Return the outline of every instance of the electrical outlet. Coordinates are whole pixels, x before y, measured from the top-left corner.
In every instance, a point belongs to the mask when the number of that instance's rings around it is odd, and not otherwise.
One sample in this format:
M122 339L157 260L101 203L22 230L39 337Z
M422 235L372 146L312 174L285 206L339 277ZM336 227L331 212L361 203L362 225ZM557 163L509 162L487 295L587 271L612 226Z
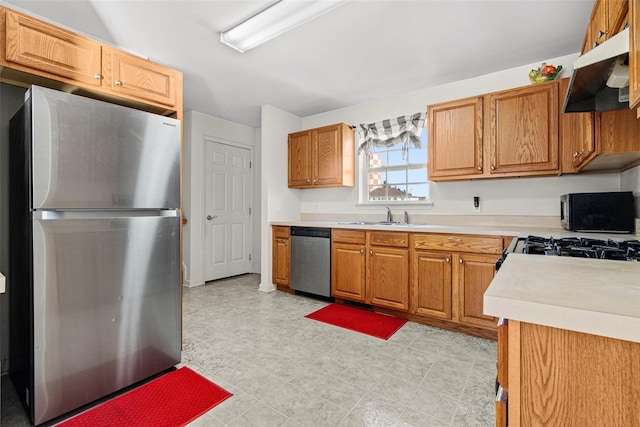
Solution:
M474 196L473 199L473 211L476 212L480 212L480 200L479 196Z

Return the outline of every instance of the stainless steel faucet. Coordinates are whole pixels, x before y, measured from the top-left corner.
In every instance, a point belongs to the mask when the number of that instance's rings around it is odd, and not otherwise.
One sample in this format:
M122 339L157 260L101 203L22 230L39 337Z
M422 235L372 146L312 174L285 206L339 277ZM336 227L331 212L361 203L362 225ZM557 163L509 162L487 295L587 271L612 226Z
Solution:
M387 222L391 222L392 220L392 216L391 211L389 207L386 207L387 211Z
M407 211L404 211L404 222L405 224L409 224L409 217Z

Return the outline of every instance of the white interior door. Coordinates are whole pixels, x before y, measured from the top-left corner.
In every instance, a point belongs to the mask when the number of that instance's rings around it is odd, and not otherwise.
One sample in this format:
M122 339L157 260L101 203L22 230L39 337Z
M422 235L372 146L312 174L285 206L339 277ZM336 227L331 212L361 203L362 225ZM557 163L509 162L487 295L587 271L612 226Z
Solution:
M205 234L205 280L209 281L250 272L251 268L250 263L252 240L251 223L252 177L250 149L213 141L205 141Z

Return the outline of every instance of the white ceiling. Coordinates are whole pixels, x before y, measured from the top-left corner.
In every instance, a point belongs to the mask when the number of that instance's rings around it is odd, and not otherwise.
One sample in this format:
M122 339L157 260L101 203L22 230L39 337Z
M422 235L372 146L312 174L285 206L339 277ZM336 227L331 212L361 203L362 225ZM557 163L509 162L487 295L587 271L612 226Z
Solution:
M302 117L368 101L574 53L580 50L594 0L563 0L443 1L353 0L310 22L243 54L219 43L219 33L264 8L274 1L98 0L81 1L35 0L2 0L6 4L182 71L184 75L184 111L194 110L254 127L260 127L260 106L269 104Z

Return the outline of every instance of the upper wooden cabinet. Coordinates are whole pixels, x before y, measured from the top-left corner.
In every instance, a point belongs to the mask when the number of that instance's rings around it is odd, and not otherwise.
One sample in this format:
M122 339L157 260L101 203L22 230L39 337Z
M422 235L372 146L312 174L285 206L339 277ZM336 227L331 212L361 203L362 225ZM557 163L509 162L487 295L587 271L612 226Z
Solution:
M559 119L559 134L561 150L561 163L562 173L573 173L578 171L594 157L596 152L595 133L595 113L561 113ZM561 109L569 86L570 79L566 78L559 81L559 107Z
M6 45L5 60L23 71L37 70L44 73L78 82L86 85L101 86L101 44L95 41L22 14L6 10Z
M560 172L558 125L559 106L557 81L486 94L480 98L470 98L428 106L429 126L429 178L434 181L477 178L556 174Z
M640 118L640 0L629 0L629 14L630 44L629 62L630 82L629 86L630 108L638 109L637 114Z
M288 135L288 188L295 188L354 187L356 178L354 174L355 164L354 131L347 125L343 123L318 128L294 133Z
M558 89L557 82L550 82L485 95L485 143L488 147L489 173L493 175L523 175L553 173L559 173L558 116Z
M428 116L429 120L428 169L430 179L442 177L457 176L474 176L483 174L483 132L482 128L483 118L483 100L480 96L455 101L432 105L428 106Z
M182 73L112 47L32 17L0 6L0 32L6 37L6 44L0 44L0 68L2 80L17 84L37 84L68 91L69 85L76 92L86 91L93 96L162 114L175 114L178 119L182 117Z
M179 77L177 71L124 52L105 46L103 52L102 73L104 78L103 83L107 88L121 96L134 98L170 106L176 105L177 82Z
M628 0L596 0L593 7L589 25L588 25L582 50L583 54L597 46L620 31L624 26L628 8Z

